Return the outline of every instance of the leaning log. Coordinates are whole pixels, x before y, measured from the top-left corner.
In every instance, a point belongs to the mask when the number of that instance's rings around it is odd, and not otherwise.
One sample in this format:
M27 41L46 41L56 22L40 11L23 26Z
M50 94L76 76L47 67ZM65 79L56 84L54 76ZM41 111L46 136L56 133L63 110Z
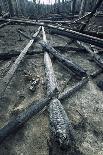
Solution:
M26 46L21 52L19 56L16 60L12 66L3 79L0 84L0 97L2 97L3 96L6 89L13 76L19 65L24 58L28 50L32 45L34 43L35 39L38 35L41 29L41 27L39 27L38 31L33 35L33 39L29 41L29 42Z
M11 134L12 134L18 130L20 128L32 117L41 111L44 107L49 106L47 105L51 102L50 101L54 95L55 93L54 91L53 93L49 95L49 96L44 99L42 99L38 101L33 101L30 106L29 106L14 118L14 117L9 120L9 121L4 127L0 128L0 144L2 143L5 138Z
M63 107L59 100L55 97L50 103L49 106L49 113L50 129L50 138L51 142L55 143L57 142L60 147L64 149L67 149L69 145L69 147L73 146L73 145L75 142L75 136L74 131L71 124ZM44 54L44 58L45 70L47 81L47 94L49 94L55 89L59 90L58 89L58 88L54 72L52 65L52 63L48 53L46 51ZM46 37L44 29L44 27L42 27L43 35L43 41L45 41L47 43Z
M82 77L87 76L86 71L76 64L68 59L62 54L61 54L54 49L50 44L45 42L42 42L40 43L43 48L44 49L48 52L50 53L57 58L59 62L60 62L66 67L70 70L75 74L80 77Z
M90 20L96 12L97 10L101 5L103 1L103 0L98 0L96 5L94 7L92 11L89 15L85 23L84 22L84 26L83 24L81 28L80 27L80 32L83 32Z

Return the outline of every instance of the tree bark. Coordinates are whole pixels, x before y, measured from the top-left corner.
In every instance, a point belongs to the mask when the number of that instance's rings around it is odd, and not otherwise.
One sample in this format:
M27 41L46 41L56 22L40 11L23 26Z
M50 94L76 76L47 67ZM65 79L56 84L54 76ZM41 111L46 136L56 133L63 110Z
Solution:
M69 97L76 92L81 88L88 82L88 78L83 78L82 80L75 85L70 88L63 89L65 90L63 92L59 94L58 99L61 101L67 98L68 97Z
M93 49L89 44L85 44L81 42L77 41L78 44L82 46L80 47L84 47L90 54L93 59L99 67L103 68L103 60L98 54L94 53Z
M38 31L33 35L33 39L29 41L29 42L26 46L21 52L19 56L16 60L12 66L3 79L0 84L0 97L2 97L3 96L8 85L12 78L20 63L24 58L28 50L32 45L34 43L35 39L38 35L41 29L41 27L39 27Z
M85 71L79 66L73 62L69 60L65 57L63 56L65 55L62 55L54 49L51 45L44 42L42 42L40 43L43 48L48 52L50 53L58 59L58 61L59 61L70 70L75 74L80 77L83 78L81 77L87 76L86 71Z
M18 130L20 128L32 117L38 113L46 106L49 106L47 105L51 102L50 101L54 95L56 93L54 92L46 98L44 99L42 99L38 101L33 101L30 106L29 106L24 110L17 116L15 118L11 118L9 121L4 127L0 128L0 145L4 139L11 134L12 134Z
M63 107L59 100L55 97L50 103L49 108L49 113L50 129L50 140L51 142L56 144L56 141L60 147L67 150L68 146L71 148L75 141L74 134L75 136L74 131L71 124ZM47 81L47 94L50 94L55 88L55 90L57 89L58 91L58 88L54 72L52 65L52 63L48 53L46 51L44 54L44 58L45 70ZM43 37L43 42L44 40L47 44L46 35L44 29L44 27L42 27ZM53 147L52 149L54 149Z

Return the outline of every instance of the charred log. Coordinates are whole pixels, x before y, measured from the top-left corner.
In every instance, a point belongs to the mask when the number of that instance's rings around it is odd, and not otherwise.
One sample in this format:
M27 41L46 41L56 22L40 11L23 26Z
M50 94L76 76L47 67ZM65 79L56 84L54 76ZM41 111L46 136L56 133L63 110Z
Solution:
M103 71L103 69L100 69L94 72L90 75L93 79L94 78L101 74Z
M53 26L49 26L51 27L51 32L49 33L54 34L58 34L64 36L65 36L72 39L81 41L87 43L95 45L101 47L103 47L103 39L99 39L99 38L88 35L74 31L70 30L64 30L64 28L57 28Z
M41 27L39 27L38 31L33 35L33 39L31 40L30 41L26 46L21 52L19 56L16 60L12 66L3 79L0 84L1 84L0 87L1 85L0 90L0 97L2 97L3 96L6 89L8 85L14 74L20 63L24 58L28 50L32 45L34 43L35 39L38 35L41 29Z
M58 59L58 61L59 61L65 66L78 76L81 77L87 76L86 71L84 70L79 66L73 62L69 60L63 55L62 55L54 49L51 45L44 42L41 42L42 47L48 52L50 53Z
M42 99L38 101L33 101L30 106L29 106L17 116L15 118L11 118L7 124L3 127L0 129L0 145L4 139L11 134L12 134L18 130L20 128L32 117L38 113L46 106L49 106L47 105L51 102L50 101L54 95L56 93L54 92L46 98L44 99Z
M66 149L69 147L67 146L72 147L74 143L75 145L75 136L74 131L71 124L63 107L59 100L56 98L55 98L50 102L49 109L49 113L50 129L50 139L53 143L57 142L59 144L60 148ZM53 69L51 60L48 53L46 51L44 54L44 58L45 70L47 81L47 94L51 93L54 89L57 89L58 91L58 88L55 76ZM44 28L45 27L42 27L43 35L43 41L47 42L45 33Z
M60 93L58 98L60 99L58 100L63 100L70 96L79 90L81 89L79 88L81 88L88 82L88 78L83 78L82 80L75 85L70 88L66 88L62 93Z
M99 67L103 68L103 60L98 54L94 53L93 49L89 44L85 44L81 42L77 41L78 44L82 46L80 47L84 47L90 54L92 58L96 63L98 66L99 64Z

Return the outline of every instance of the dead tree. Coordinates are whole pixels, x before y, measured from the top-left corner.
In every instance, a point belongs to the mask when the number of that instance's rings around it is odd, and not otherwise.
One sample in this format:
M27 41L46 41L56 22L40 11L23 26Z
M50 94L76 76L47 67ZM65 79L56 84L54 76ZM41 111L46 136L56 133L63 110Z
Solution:
M44 49L48 52L50 53L57 58L58 61L62 63L65 67L73 72L73 73L82 78L83 77L87 76L86 71L84 70L79 66L65 57L66 56L62 55L53 48L50 44L45 42L41 42L41 44L43 48Z
M49 113L50 129L50 138L51 142L57 144L64 149L67 149L69 145L71 148L75 141L74 135L74 131L68 118L66 112L65 112L63 107L60 102L57 98L55 98L50 102L49 109ZM44 59L45 69L47 81L47 94L49 94L55 89L59 90L58 89L58 88L55 76L52 65L51 60L48 53L46 51L44 54ZM45 41L47 43L45 32L43 27L42 26L43 34L43 41Z
M16 23L20 24L33 25L44 26L50 29L52 34L59 34L67 37L70 38L81 41L87 43L88 43L101 47L103 47L103 40L96 37L94 37L84 34L78 32L63 28L63 27L54 26L54 25L40 23L31 21L25 21L21 20L9 19L3 20L5 19L0 19L0 20L5 21L11 21L12 24Z
M97 10L101 5L103 1L103 0L98 0L97 3L90 14L89 15L85 23L84 22L84 26L83 24L81 28L80 27L80 32L84 31L86 27L90 20L96 12Z
M55 26L48 25L49 29L50 27L51 29L50 33L52 34L56 34L60 35L65 36L72 39L81 41L87 43L98 46L103 48L103 39L100 39L96 37L91 37L93 36L88 35L78 32L71 30L67 30L69 29L65 30L65 29L60 27L58 28Z
M80 9L79 16L80 17L82 17L84 15L85 11L86 0L82 0Z
M73 16L74 16L76 7L76 0L72 0L71 3L71 11Z
M103 60L98 54L94 53L93 49L89 44L85 44L81 42L77 41L78 44L82 46L80 47L84 47L90 54L92 58L96 63L98 66L99 64L99 67L103 68Z
M65 90L63 92L59 94L58 99L61 101L67 98L68 97L69 97L75 93L76 92L88 82L88 78L83 78L82 80L75 85L70 88L63 89Z
M28 50L32 45L34 43L35 39L38 35L41 29L41 27L39 27L38 31L33 35L33 39L29 41L29 42L26 46L21 52L19 56L16 60L12 66L3 79L0 84L0 97L2 97L3 96L6 89L14 74L18 67L20 63L24 58Z
M33 101L30 106L29 106L19 114L15 117L11 118L9 121L4 127L0 128L0 145L4 139L11 134L12 134L18 130L20 128L32 117L41 111L44 107L49 106L47 105L51 102L50 101L54 95L55 94L55 90L52 94L48 94L50 95L44 99L42 99L38 101Z

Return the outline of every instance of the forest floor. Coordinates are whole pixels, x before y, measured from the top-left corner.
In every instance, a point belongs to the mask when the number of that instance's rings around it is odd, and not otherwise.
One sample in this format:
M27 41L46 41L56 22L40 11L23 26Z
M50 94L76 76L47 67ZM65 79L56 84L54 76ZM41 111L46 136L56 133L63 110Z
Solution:
M100 74L97 78L93 79L89 78L89 82L79 91L67 99L62 102L64 106L66 112L70 120L74 127L77 137L77 144L81 152L85 155L103 155L103 92L98 88L96 84L98 80L103 79L103 74ZM19 66L14 76L6 90L5 95L1 101L0 99L0 127L4 126L9 119L13 116L18 114L24 108L31 103L31 101L40 99L46 95L45 75L43 59L43 53L39 54L35 54L31 56L26 56L23 62ZM48 143L47 142L49 138L49 128L48 111L46 110L42 113L40 113L31 119L16 133L8 137L0 146L0 155L49 155ZM34 26L8 25L1 29L0 30L0 52L11 52L21 51L25 46L28 42L28 40L24 38L19 36L17 29L20 28L24 30L28 34L33 35L34 31L36 31L38 27ZM63 54L68 58L78 64L86 70L89 75L95 71L100 68L92 61L90 61L90 57L88 53L71 51L66 52L63 50ZM79 81L69 72L68 72L54 59L52 59L53 65L59 88L61 93L67 86L70 87L75 84ZM68 39L60 36L54 35L49 35L47 32L47 39L51 42L53 46L57 46L61 45L65 46ZM4 77L16 58L12 58L12 59L4 61L0 61L0 81ZM32 79L36 79L39 78L40 80L35 90L35 92L31 92L29 89ZM36 50L42 49L39 43L34 44L34 49ZM42 39L42 33L39 38ZM55 155L58 155L57 151ZM74 44L70 46L75 46Z

